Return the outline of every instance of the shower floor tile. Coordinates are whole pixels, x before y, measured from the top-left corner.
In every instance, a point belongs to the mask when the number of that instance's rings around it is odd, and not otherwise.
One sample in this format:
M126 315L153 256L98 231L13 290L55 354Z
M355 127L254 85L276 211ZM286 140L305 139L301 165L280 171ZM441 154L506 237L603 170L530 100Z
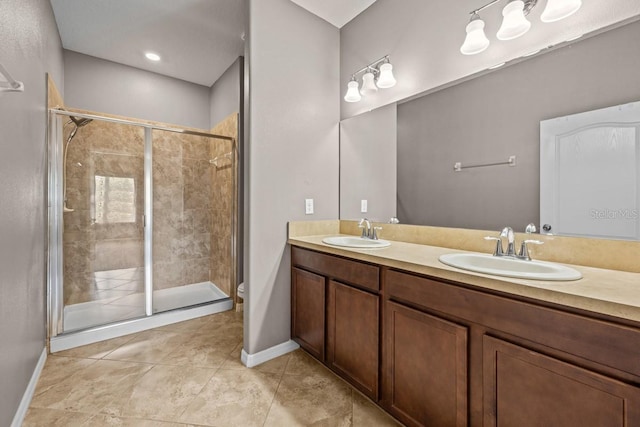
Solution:
M64 309L64 332L79 330L124 320L145 316L145 304L144 283L130 280L131 279L114 279L113 276L122 277L138 274L137 269L128 269L102 272L96 272L96 285L105 284L105 289L94 292L93 301L67 305ZM212 302L229 297L210 281L187 285L153 291L153 303L154 313L167 311Z
M65 311L64 328L65 332L82 329L128 319L145 315L144 306L135 307L120 305L113 305L99 301L85 303L75 304L71 306L65 307Z

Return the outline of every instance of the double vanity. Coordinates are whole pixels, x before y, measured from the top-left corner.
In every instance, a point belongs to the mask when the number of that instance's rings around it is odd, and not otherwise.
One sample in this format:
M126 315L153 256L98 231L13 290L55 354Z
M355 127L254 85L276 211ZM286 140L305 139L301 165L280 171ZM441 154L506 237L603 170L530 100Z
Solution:
M357 228L348 222L329 221L314 223L291 223L289 231L292 271L292 336L300 346L407 426L640 426L640 273L555 263L520 260L515 268L508 259L463 250L397 240L391 225L385 247L366 248L374 244L356 236ZM452 236L453 241L464 241L462 236ZM536 279L522 278L531 273Z

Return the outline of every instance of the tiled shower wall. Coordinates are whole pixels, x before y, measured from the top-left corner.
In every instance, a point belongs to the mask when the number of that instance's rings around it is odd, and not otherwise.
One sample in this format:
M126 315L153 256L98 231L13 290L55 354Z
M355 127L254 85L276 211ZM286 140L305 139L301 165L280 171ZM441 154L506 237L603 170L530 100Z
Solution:
M154 224L153 243L154 289L162 289L210 280L209 262L211 247L211 208L212 166L209 162L210 138L158 130L153 130L153 158Z
M107 298L107 293L97 288L94 279L94 272L144 266L144 245L142 216L144 212L144 128L95 120L79 130L70 145L67 162L68 172L67 183L68 206L75 211L64 214L64 299L65 305ZM165 289L193 283L211 281L226 293L231 295L231 245L234 193L233 166L229 157L213 165L209 160L232 151L232 143L221 139L159 130L152 130L153 165L153 265L154 289ZM96 221L94 175L133 178L135 185L135 217L132 222L100 223ZM63 136L66 141L73 126L68 125Z
M219 139L214 139L211 148L211 158L229 155L212 168L214 186L211 187L212 213L211 254L211 273L212 281L217 284L219 288L236 300L236 289L231 277L232 269L232 239L235 197L234 176L235 170L234 166L237 153L232 142ZM232 137L237 141L238 135L238 114L234 113L228 116L210 131L215 134Z
M231 142L209 137L153 130L153 193L154 222L153 243L154 289L164 289L189 284L211 281L229 296L231 264L230 249L232 229L230 204L233 200L231 162L221 163L217 166L211 163L212 159L231 150Z

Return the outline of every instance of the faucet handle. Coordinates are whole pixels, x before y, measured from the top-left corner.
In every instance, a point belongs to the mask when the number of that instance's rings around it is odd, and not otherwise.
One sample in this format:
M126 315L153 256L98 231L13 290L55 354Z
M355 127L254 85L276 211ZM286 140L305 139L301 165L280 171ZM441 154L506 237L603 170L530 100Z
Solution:
M518 255L519 258L530 261L531 259L527 245L530 244L541 245L545 242L538 240L531 239L527 239L522 241L521 245L520 252Z
M525 233L530 234L537 233L537 229L534 223L530 223L526 226L525 231Z
M501 256L503 255L503 251L502 242L501 238L492 236L486 236L485 235L484 240L491 241L496 241L496 248L493 255L496 256Z
M382 230L382 227L380 226L376 226L372 227L372 232L371 239L376 240L378 240L377 230Z

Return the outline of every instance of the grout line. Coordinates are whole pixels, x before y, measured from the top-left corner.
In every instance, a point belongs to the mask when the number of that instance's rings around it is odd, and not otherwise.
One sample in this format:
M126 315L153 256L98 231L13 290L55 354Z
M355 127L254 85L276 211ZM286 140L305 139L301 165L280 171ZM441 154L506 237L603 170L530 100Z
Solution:
M266 421L267 421L273 407L273 405L279 390L284 377L284 370L283 373L280 377L278 384L271 400L271 403L269 404L269 408L265 416L264 420L262 424L263 427L266 425Z

